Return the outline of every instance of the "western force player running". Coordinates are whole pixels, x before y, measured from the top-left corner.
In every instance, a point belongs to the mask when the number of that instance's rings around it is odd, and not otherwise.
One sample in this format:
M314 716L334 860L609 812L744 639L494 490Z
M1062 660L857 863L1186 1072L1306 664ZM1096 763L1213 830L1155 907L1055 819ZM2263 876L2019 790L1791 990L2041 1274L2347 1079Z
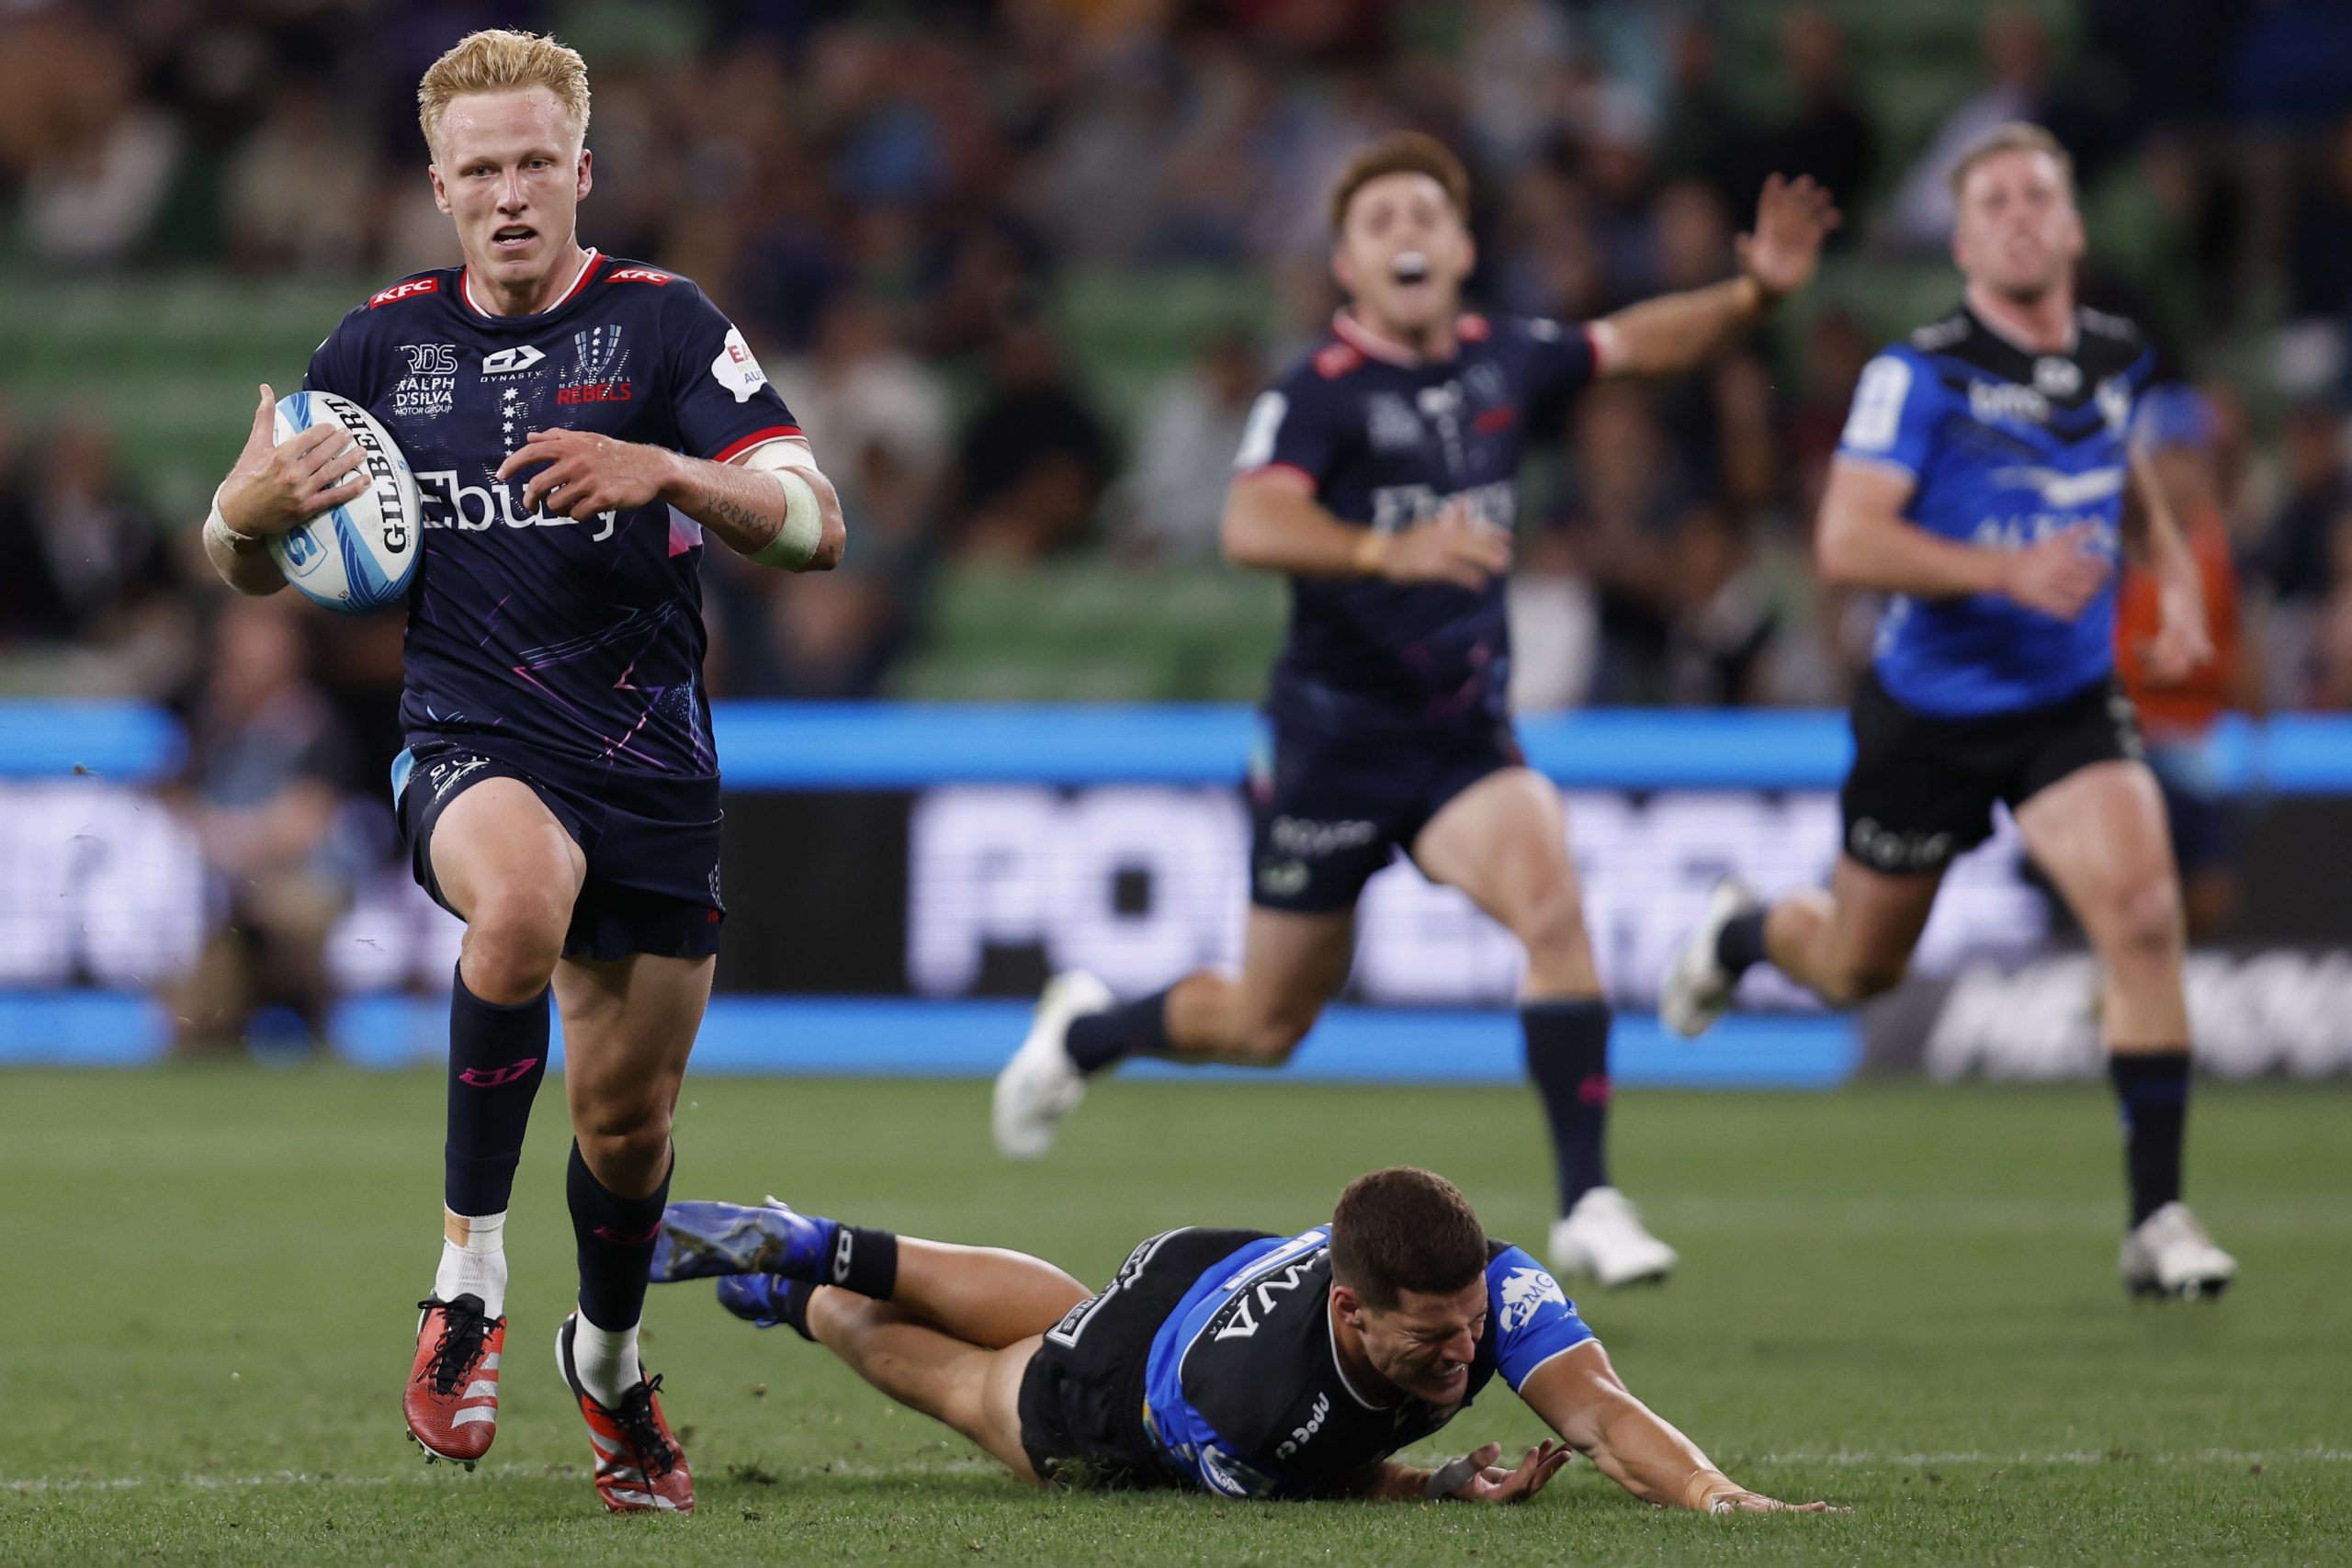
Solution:
M1506 709L1509 656L1504 580L1511 562L1515 479L1532 413L1597 376L1660 374L1690 368L1808 277L1838 213L1811 180L1767 183L1734 280L1641 304L1582 327L1460 314L1460 291L1475 263L1464 166L1438 141L1407 133L1369 144L1352 158L1332 191L1333 276L1350 299L1323 344L1259 400L1249 424L1222 525L1228 558L1291 577L1292 625L1265 703L1266 731L1250 775L1255 811L1251 897L1240 976L1198 971L1157 994L1119 1006L1091 976L1064 975L1046 987L1031 1034L998 1079L993 1119L998 1147L1012 1158L1041 1156L1091 1075L1133 1054L1276 1066L1288 1059L1349 971L1360 890L1402 848L1431 880L1459 887L1526 945L1521 1015L1528 1069L1546 1106L1556 1156L1559 1214L1549 1241L1554 1267L1611 1285L1666 1275L1677 1259L1610 1183L1604 1156L1610 1014L1595 971L1557 791L1521 761Z
M425 1302L403 1413L426 1454L471 1463L491 1446L503 1360L505 1213L531 1103L546 1067L550 987L563 1018L572 1145L567 1185L580 1270L579 1309L560 1327L558 1359L591 1430L600 1498L614 1511L692 1508L690 1474L637 1356L638 1322L672 1168L671 1114L707 996L721 923L719 776L700 670L706 644L697 577L707 531L752 559L787 570L830 569L844 548L839 502L741 336L691 280L581 245L575 210L591 187L588 79L578 53L526 32L481 31L468 36L426 72L418 94L435 200L454 219L465 265L394 283L351 313L316 351L305 384L362 402L394 434L417 472L429 531L409 604L402 716L409 745L393 770L399 814L420 884L468 923L452 997L443 1259ZM219 495L206 546L221 576L247 593L283 586L264 540L348 497L346 454L320 431L271 446L271 395L265 386L249 444Z
M1423 1170L1398 1167L1361 1177L1341 1194L1330 1222L1286 1238L1254 1231L1187 1227L1137 1245L1106 1290L1092 1295L1057 1266L1020 1253L923 1241L768 1207L696 1201L671 1205L654 1262L661 1280L718 1275L720 1303L763 1327L781 1322L831 1350L889 1397L955 1427L1028 1483L1065 1480L1193 1488L1242 1498L1330 1496L1519 1503L1538 1493L1576 1449L1641 1500L1716 1513L1787 1507L1729 1481L1687 1438L1633 1397L1555 1280L1521 1249L1487 1237L1468 1201L1448 1180ZM1430 1472L1394 1463L1388 1456L1434 1435L1499 1374L1559 1434L1506 1470L1493 1443Z
M1967 282L1962 308L1881 355L1863 372L1821 509L1817 557L1826 580L1892 594L1851 718L1857 753L1842 795L1846 840L1828 891L1790 894L1769 905L1727 881L1672 965L1660 1001L1666 1022L1692 1036L1721 1014L1747 967L1767 961L1835 1006L1849 1006L1899 983L1951 859L1989 836L1995 801L2008 805L2030 851L2082 924L2106 968L2101 1015L2125 1128L2132 1217L2120 1269L2132 1290L2193 1295L2224 1289L2236 1269L2178 1200L2189 1062L2180 897L2158 784L2142 761L2132 711L2112 679L2114 580L2127 488L2136 497L2162 612L2145 662L2158 679L2176 680L2211 658L2199 572L2146 464L2126 443L2152 357L2130 322L2075 306L2072 273L2085 244L2066 153L2046 131L2018 123L1991 132L1954 169L1955 259Z

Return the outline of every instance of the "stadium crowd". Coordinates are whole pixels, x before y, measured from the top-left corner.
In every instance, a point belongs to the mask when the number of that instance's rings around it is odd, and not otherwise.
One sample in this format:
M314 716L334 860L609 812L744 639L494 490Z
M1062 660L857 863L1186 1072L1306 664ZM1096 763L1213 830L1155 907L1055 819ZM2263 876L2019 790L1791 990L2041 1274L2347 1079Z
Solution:
M355 288L455 258L424 183L408 83L451 37L493 21L554 28L596 65L590 240L695 275L742 323L843 484L855 540L845 571L804 581L711 562L715 690L740 696L886 694L942 577L1100 557L1140 571L1214 561L1223 477L1255 389L1330 310L1318 194L1346 147L1400 123L1438 131L1474 163L1487 305L1572 319L1722 276L1764 172L1812 173L1849 213L1832 276L1778 326L1683 383L1599 389L1554 414L1523 502L1516 600L1521 705L1835 703L1867 649L1871 608L1816 592L1806 570L1807 524L1857 372L1877 343L1948 304L1946 161L1984 125L2023 116L2055 128L2076 153L2096 257L2090 298L2141 318L2211 406L2199 429L2246 592L2265 705L2352 706L2352 13L2317 0L2172 0L1911 7L1979 37L1978 58L1909 55L1883 7L1519 0L1439 6L1375 0L1007 0L889 6L769 0L644 5L136 0L15 5L0 15L0 197L10 268L28 276L350 277ZM245 635L201 608L180 526L117 478L102 419L19 403L0 419L0 650L8 683L144 693L209 713L220 694L187 689L205 642ZM1227 301L1180 357L1119 381L1069 329L1068 299L1086 280L1110 278L1124 310L1148 315L1160 278L1216 279ZM398 666L381 628L308 623L353 755L375 755Z

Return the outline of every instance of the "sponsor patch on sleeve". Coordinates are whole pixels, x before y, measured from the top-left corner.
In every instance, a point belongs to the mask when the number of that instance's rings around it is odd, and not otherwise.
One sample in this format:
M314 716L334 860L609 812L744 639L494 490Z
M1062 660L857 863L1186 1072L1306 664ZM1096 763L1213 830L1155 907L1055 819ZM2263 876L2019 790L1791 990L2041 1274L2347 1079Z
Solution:
M767 383L767 378L739 330L730 325L719 353L711 363L710 370L714 379L740 403L747 400Z

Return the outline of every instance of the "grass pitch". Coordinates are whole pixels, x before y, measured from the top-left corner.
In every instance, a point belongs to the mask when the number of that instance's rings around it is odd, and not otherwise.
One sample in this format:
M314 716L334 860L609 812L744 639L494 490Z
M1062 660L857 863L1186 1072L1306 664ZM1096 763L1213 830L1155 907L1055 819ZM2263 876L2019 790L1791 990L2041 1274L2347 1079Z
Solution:
M815 1348L725 1318L702 1286L657 1290L645 1342L695 1467L701 1510L692 1519L605 1517L586 1478L589 1447L548 1361L571 1280L560 1094L543 1094L509 1232L514 1274L501 1434L479 1472L421 1465L396 1407L436 1247L442 1084L437 1076L243 1069L0 1076L0 1561L262 1563L1148 1562L1959 1562L2352 1561L2352 1095L2268 1088L2206 1089L2191 1111L2190 1196L2245 1271L2220 1305L2131 1303L2113 1275L2121 1205L2114 1114L2100 1090L1864 1089L1827 1097L1623 1095L1614 1132L1617 1175L1685 1263L1664 1289L1580 1298L1631 1385L1749 1485L1852 1505L1846 1517L1709 1519L1642 1508L1578 1461L1532 1506L1235 1505L1197 1496L1025 1494L940 1427L889 1406ZM806 1207L930 1235L1024 1247L1101 1280L1141 1235L1182 1223L1304 1226L1363 1168L1411 1160L1454 1176L1497 1234L1542 1247L1549 1178L1535 1106L1517 1092L1114 1083L1098 1089L1049 1161L1016 1169L988 1151L983 1084L693 1080L680 1116L680 1196L786 1196ZM1444 1435L1446 1450L1535 1440L1535 1421L1499 1382Z

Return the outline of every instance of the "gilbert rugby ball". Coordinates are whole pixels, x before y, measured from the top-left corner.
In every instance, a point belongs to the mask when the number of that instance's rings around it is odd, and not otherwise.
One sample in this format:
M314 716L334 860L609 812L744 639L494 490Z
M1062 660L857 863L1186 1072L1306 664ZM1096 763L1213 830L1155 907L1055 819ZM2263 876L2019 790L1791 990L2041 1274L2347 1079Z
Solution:
M271 539L269 547L287 581L314 603L341 613L364 614L401 604L414 575L421 552L422 513L418 488L406 457L390 434L363 406L334 394L305 390L281 398L276 406L275 440L280 444L319 423L336 425L347 432L359 452L359 471L371 482L364 493Z

